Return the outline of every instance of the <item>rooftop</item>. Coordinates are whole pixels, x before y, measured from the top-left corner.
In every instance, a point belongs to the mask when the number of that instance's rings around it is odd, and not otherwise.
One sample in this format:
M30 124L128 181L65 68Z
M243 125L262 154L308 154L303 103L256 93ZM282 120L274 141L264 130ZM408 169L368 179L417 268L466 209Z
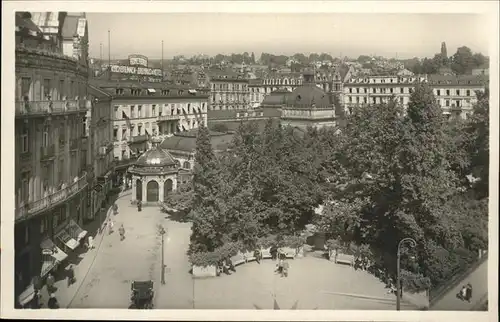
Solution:
M189 131L177 133L170 137L164 139L160 146L162 149L170 151L180 151L190 153L194 153L196 149L196 142L198 131L199 129L196 128ZM229 148L233 138L233 134L210 131L210 140L214 151L224 151Z

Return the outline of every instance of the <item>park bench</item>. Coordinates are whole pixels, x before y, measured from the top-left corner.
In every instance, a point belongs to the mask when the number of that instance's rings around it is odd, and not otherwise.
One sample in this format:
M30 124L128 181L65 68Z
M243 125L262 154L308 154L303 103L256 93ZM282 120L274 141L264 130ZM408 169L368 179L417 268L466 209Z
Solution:
M353 267L354 267L355 257L352 255L340 253L338 253L335 259L335 263L341 263L349 265Z

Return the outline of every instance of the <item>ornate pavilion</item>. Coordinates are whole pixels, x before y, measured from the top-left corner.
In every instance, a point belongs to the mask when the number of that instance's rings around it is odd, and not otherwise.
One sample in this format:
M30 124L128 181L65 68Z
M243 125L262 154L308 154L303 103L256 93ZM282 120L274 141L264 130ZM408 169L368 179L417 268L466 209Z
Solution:
M177 161L173 158L169 152L159 147L160 139L152 139L152 147L141 155L138 160L127 170L132 177L132 195L131 199L132 203L136 203L139 199L143 205L162 203L168 196L168 194L176 190L180 168Z

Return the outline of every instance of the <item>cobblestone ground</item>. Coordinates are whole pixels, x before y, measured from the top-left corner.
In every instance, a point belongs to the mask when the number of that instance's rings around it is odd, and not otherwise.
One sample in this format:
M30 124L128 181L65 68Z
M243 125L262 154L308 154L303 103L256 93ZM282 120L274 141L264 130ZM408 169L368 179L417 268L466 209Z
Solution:
M118 200L119 214L113 217L114 221L114 233L105 236L94 262L71 303L71 308L127 308L130 304L131 282L135 280L153 280L156 288L160 286L160 278L159 271L161 263L161 243L157 233L156 225L163 222L164 218L156 207L143 207L142 212L138 212L136 207L131 205L129 200L130 196L125 196ZM126 239L121 241L117 230L123 223L126 233Z

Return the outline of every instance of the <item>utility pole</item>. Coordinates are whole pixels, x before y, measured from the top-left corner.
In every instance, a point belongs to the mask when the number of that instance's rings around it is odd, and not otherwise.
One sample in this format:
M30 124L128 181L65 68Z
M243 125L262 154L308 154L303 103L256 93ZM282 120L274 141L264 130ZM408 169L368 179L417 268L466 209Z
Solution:
M158 226L158 231L161 236L161 284L164 285L165 285L165 272L164 253L164 237L166 233L166 232L163 226L161 225Z

